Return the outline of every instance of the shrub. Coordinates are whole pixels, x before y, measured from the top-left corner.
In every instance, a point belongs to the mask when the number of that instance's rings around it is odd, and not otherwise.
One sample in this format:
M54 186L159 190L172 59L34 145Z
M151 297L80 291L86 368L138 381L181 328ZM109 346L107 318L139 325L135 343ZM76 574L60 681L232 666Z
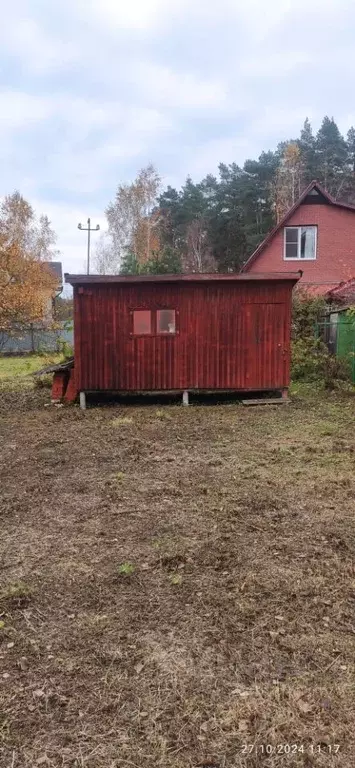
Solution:
M323 373L326 362L326 359L329 355L327 348L321 340L317 339L314 336L309 338L300 338L293 340L292 345L291 372L291 376L292 380L314 381L323 377Z
M327 307L325 300L321 297L313 297L301 288L296 290L293 298L292 319L292 343L291 376L293 381L319 381L327 388L334 388L338 382L350 381L350 366L348 362L331 355L326 345L316 334L316 326L324 317Z
M295 381L317 381L322 382L326 389L331 389L335 388L338 382L350 381L350 366L349 362L330 354L324 342L314 336L313 338L300 338L293 341L292 346L291 379Z
M325 360L323 374L325 387L328 389L333 389L341 382L350 382L351 378L351 364L349 359L339 358L328 353Z
M326 312L327 306L324 298L318 296L314 297L301 288L297 288L293 294L292 317L292 338L297 339L314 338L316 323L320 321Z
M74 356L74 349L72 345L68 342L66 340L59 338L57 344L58 353L62 355L64 359L68 359Z

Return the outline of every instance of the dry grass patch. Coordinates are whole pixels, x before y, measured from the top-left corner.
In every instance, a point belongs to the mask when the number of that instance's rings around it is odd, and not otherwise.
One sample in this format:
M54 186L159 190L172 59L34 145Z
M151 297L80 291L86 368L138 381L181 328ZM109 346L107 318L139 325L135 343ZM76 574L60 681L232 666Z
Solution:
M0 544L0 765L9 768L157 768L249 768L354 766L355 669L355 477L354 398L332 395L304 400L300 396L287 408L244 409L233 405L166 409L153 407L121 407L122 437L115 427L117 408L46 409L46 392L25 392L17 398L5 390L1 408ZM277 745L298 745L292 754L277 753ZM276 749L270 756L260 751L267 743ZM250 754L244 754L243 744L255 744Z

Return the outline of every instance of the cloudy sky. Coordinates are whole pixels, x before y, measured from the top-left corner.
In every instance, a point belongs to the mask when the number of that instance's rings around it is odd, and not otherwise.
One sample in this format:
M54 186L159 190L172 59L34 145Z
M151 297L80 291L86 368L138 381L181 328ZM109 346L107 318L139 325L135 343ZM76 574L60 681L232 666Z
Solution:
M0 196L19 188L39 212L48 214L57 233L65 271L84 271L85 235L77 231L77 223L90 217L104 227L104 209L119 182L133 180L137 170L152 160L168 184L180 185L188 173L197 180L216 169L219 161L241 163L265 149L274 149L279 140L298 134L307 115L316 130L324 114L334 116L343 132L355 121L354 92L354 62L355 0L176 0L15 0L3 4L0 32L1 69L0 149L1 159Z

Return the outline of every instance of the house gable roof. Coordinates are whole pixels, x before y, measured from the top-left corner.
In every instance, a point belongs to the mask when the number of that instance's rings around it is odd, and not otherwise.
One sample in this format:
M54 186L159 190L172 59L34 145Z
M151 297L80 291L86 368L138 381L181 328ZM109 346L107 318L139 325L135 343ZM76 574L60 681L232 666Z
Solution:
M313 180L304 190L298 199L276 226L271 230L242 267L242 272L247 272L249 267L258 257L264 250L274 237L285 225L295 212L305 201L307 197L312 196L319 195L323 203L345 209L349 210L355 213L355 205L351 205L346 203L336 201L316 180Z
M62 262L56 261L48 261L43 263L52 275L57 281L58 288L62 289L63 283Z

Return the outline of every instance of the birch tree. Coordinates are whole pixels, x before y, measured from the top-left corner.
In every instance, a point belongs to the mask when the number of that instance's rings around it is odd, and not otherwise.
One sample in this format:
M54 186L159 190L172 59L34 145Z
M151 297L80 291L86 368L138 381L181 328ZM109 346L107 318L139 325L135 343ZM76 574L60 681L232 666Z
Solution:
M47 216L43 214L38 218L29 202L23 197L19 191L15 191L14 193L5 197L0 207L0 233L3 244L12 245L16 244L22 253L41 261L51 261L54 257L58 256L58 252L55 248L56 240L56 235Z
M96 254L96 265L99 271L118 273L121 262L127 252L132 253L138 264L142 264L150 260L155 252L159 250L158 227L158 215L154 212L162 180L153 165L149 164L148 166L140 170L135 180L130 184L120 184L117 189L114 200L110 202L105 212L108 224L108 233L101 241Z
M304 184L304 167L299 146L293 142L289 142L285 148L279 166L276 171L272 195L275 208L276 217L276 221L279 222L296 201L300 195Z

